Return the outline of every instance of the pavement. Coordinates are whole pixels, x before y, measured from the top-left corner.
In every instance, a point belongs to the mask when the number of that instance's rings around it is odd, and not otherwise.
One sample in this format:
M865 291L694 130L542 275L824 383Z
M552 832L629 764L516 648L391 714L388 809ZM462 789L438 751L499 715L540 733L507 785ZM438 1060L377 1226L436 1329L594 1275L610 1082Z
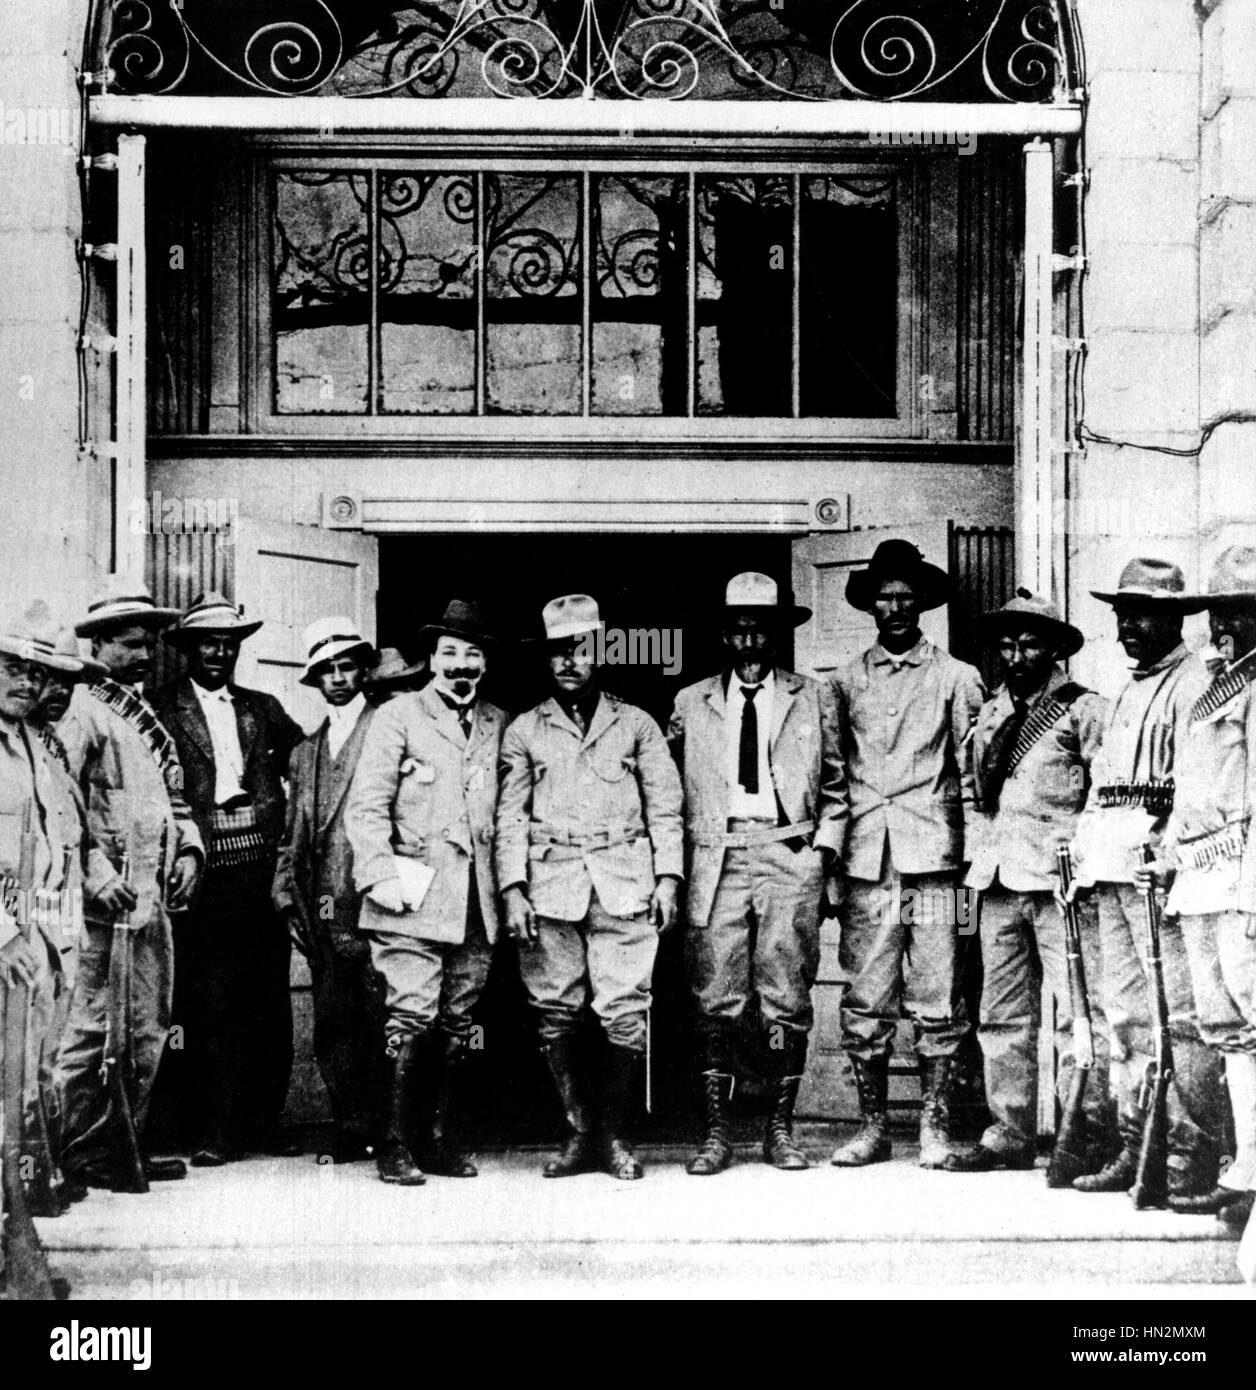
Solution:
M484 1153L476 1180L431 1178L421 1189L398 1189L378 1182L371 1163L337 1166L314 1158L254 1158L216 1169L194 1169L183 1182L156 1185L144 1196L94 1192L63 1217L38 1223L52 1264L71 1281L73 1298L138 1299L593 1297L879 1297L1252 1296L1236 1270L1237 1244L1214 1219L1134 1211L1127 1197L1048 1190L1042 1166L1031 1172L953 1174L921 1170L913 1146L897 1143L894 1161L855 1171L829 1167L832 1130L802 1128L801 1136L816 1164L809 1172L776 1173L747 1144L726 1173L703 1181L684 1174L682 1148L644 1150L646 1178L626 1184L597 1173L548 1182L539 1176L542 1150Z

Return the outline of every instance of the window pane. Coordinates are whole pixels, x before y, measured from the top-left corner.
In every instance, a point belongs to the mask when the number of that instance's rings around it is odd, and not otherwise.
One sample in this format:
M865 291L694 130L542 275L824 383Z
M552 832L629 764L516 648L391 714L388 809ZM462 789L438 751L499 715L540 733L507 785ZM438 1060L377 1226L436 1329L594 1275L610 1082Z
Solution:
M596 179L596 219L594 235L596 274L593 319L592 408L594 413L634 415L682 414L686 411L688 342L686 252L687 230L687 181L677 178L643 178L615 176Z
M276 174L273 193L272 294L275 410L279 413L310 414L362 413L367 409L369 292L368 214L369 178L366 174Z
M571 177L489 175L485 177L487 255L486 260L487 401L490 412L516 414L574 414L581 410L580 196L578 179Z
M698 409L701 414L790 416L792 409L793 223L791 179L781 176L759 176L734 179L703 178L698 181Z
M806 416L861 418L895 417L897 410L897 316L898 282L897 226L892 180L806 176L803 181L801 236L801 413Z
M475 408L475 192L473 178L467 174L381 173L379 178L380 244L379 289L381 409L397 413L473 413Z

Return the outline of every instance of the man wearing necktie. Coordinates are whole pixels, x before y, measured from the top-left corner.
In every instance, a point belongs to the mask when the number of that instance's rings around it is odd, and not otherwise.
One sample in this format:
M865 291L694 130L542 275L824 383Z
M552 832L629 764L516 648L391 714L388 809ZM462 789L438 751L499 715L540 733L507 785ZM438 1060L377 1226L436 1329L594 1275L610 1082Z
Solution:
M385 987L385 1050L389 1073L387 1124L375 1157L381 1181L410 1186L423 1185L426 1174L473 1178L478 1171L456 1138L459 1083L473 1040L472 1012L487 982L499 920L492 848L493 817L498 785L498 756L507 715L478 694L492 642L475 604L456 599L420 634L430 644L432 680L419 691L400 693L374 712L344 812L356 886L363 895L359 923ZM420 903L405 896L397 860L411 859L434 873Z
M776 582L764 574L738 574L727 585L723 617L726 670L680 692L668 731L685 783L688 870L686 943L689 979L698 1014L698 1062L704 1109L704 1139L686 1167L692 1175L714 1175L731 1163L728 1109L734 1085L732 1058L736 1026L757 999L773 1096L763 1146L763 1160L784 1171L806 1169L808 1160L792 1136L793 1111L804 1068L813 1015L811 993L819 965L821 903L825 882L837 870L847 811L846 786L834 699L829 688L775 664L785 625L805 622L811 610L780 602Z

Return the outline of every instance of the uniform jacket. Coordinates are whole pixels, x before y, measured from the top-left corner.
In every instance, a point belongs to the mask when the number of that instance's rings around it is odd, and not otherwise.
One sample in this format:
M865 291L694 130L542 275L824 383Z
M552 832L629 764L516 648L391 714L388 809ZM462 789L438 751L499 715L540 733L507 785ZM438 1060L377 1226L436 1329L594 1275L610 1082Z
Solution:
M234 701L244 768L241 784L253 801L260 833L268 845L277 847L283 835L285 823L285 794L281 779L287 770L292 750L305 735L273 695L230 685L229 691ZM216 774L212 743L206 720L188 678L156 692L152 705L175 741L184 772L186 797L204 839L209 840L210 822L215 803Z
M979 673L922 638L910 651L894 657L877 643L849 663L834 681L850 788L850 825L844 865L847 876L872 882L880 879L887 842L893 865L900 873L941 873L957 868L965 856L965 823L975 803L973 782L963 747L986 694Z
M163 772L138 733L118 715L79 686L57 730L66 750L85 805L88 846L86 859L85 910L87 921L109 925L113 917L95 902L96 893L115 876L122 852L131 855L131 881L139 900L130 917L135 927L166 926L165 886L176 856L187 849L204 856L203 839L182 794L168 788Z
M355 953L360 897L352 873L353 855L345 827L345 805L375 710L364 707L335 760L325 757L329 721L299 743L292 753L288 770L289 790L285 835L279 851L272 895L278 913L294 912L300 918L308 938L325 933L338 953ZM329 786L318 786L320 754L325 772L330 772ZM318 801L323 803L322 819L318 813Z
M1088 691L1074 699L1024 755L1003 784L996 810L979 806L969 824L971 861L966 883L970 888L987 889L998 879L1002 886L1015 892L1050 891L1057 881L1056 848L1071 841L1089 788L1089 770L1098 750L1108 705L1100 695ZM1014 706L1006 687L1000 687L979 713L966 749L975 781L997 730L1014 715ZM1057 665L1034 703L1030 714L1068 682L1065 674Z
M647 713L603 691L585 735L554 697L515 719L506 732L501 751L501 786L496 825L496 861L501 888L526 884L533 908L541 917L576 922L586 916L594 888L604 910L615 916L631 916L647 910L659 875L683 876L683 858L680 779L659 726Z
M498 785L498 759L506 716L501 709L483 700L476 700L470 739L464 737L457 717L431 685L420 691L399 695L376 711L366 735L346 805L345 827L353 854L353 876L360 892L395 876L394 854L420 859L436 872L417 914L389 914L364 897L359 924L362 930L410 933L421 938L458 939L465 928L472 871L488 941L496 941L499 919L492 850L493 817Z
M835 698L829 685L777 668L769 740L769 761L774 789L788 823L805 823L812 827L814 848L827 847L840 853L845 837L848 808L846 779ZM686 914L691 925L704 926L709 919L725 854L717 840L727 831L729 796L727 769L726 687L724 675L717 674L682 690L677 697L668 732L683 775L688 861Z

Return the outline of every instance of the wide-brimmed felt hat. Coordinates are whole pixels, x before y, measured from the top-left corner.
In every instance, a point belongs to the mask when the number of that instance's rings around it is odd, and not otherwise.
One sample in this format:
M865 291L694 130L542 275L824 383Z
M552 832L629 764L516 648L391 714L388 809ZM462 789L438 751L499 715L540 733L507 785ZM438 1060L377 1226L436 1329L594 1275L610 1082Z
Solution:
M317 620L307 626L303 634L302 643L306 664L298 682L309 685L314 683L315 670L326 663L352 652L359 653L365 666L373 665L376 655L374 646L358 632L356 622L350 617L338 615Z
M211 591L200 595L180 618L178 623L163 633L164 640L181 650L186 650L202 637L211 634L227 635L242 640L259 630L263 624L261 620L246 621L242 611L219 592Z
M1085 640L1081 630L1063 620L1058 608L1053 602L1032 594L1028 589L1020 588L1011 600L1000 608L983 614L981 622L990 637L1013 630L1029 629L1041 632L1054 647L1061 658L1070 657L1080 651Z
M1221 606L1228 602L1248 602L1256 600L1256 546L1236 545L1226 549L1214 561L1205 593L1197 596L1201 607Z
M1115 591L1090 591L1093 597L1111 605L1122 603L1152 604L1185 613L1196 613L1204 606L1200 596L1187 594L1183 572L1177 564L1155 557L1136 557L1128 562L1122 570Z
M777 582L768 575L758 572L743 572L731 577L726 586L723 612L726 617L740 612L796 626L810 619L812 609L792 603L789 599L783 600Z
M104 580L99 592L89 605L86 617L74 625L74 631L79 637L93 636L106 628L138 625L155 628L165 626L179 617L179 609L157 606L144 580L125 574L110 574Z
M420 638L429 641L434 641L443 635L449 635L474 644L483 646L493 644L497 639L485 629L477 603L453 598L448 603L440 620L426 625L420 631Z
M547 603L541 612L545 635L532 641L541 645L547 645L567 642L574 638L603 631L604 627L596 600L587 594L568 594L556 598Z
M59 627L44 600L35 600L24 606L9 610L0 617L0 652L40 665L59 674L80 679L90 679L107 674L107 668L97 661L79 654L74 634L67 628Z
M951 595L951 581L946 571L926 561L917 546L903 539L889 539L878 544L868 565L851 573L846 586L846 600L856 609L867 612L871 611L881 585L889 580L900 580L911 585L921 612L943 606Z
M408 662L401 651L393 646L380 649L377 663L368 674L365 683L371 686L385 686L419 677L429 672L425 661Z

